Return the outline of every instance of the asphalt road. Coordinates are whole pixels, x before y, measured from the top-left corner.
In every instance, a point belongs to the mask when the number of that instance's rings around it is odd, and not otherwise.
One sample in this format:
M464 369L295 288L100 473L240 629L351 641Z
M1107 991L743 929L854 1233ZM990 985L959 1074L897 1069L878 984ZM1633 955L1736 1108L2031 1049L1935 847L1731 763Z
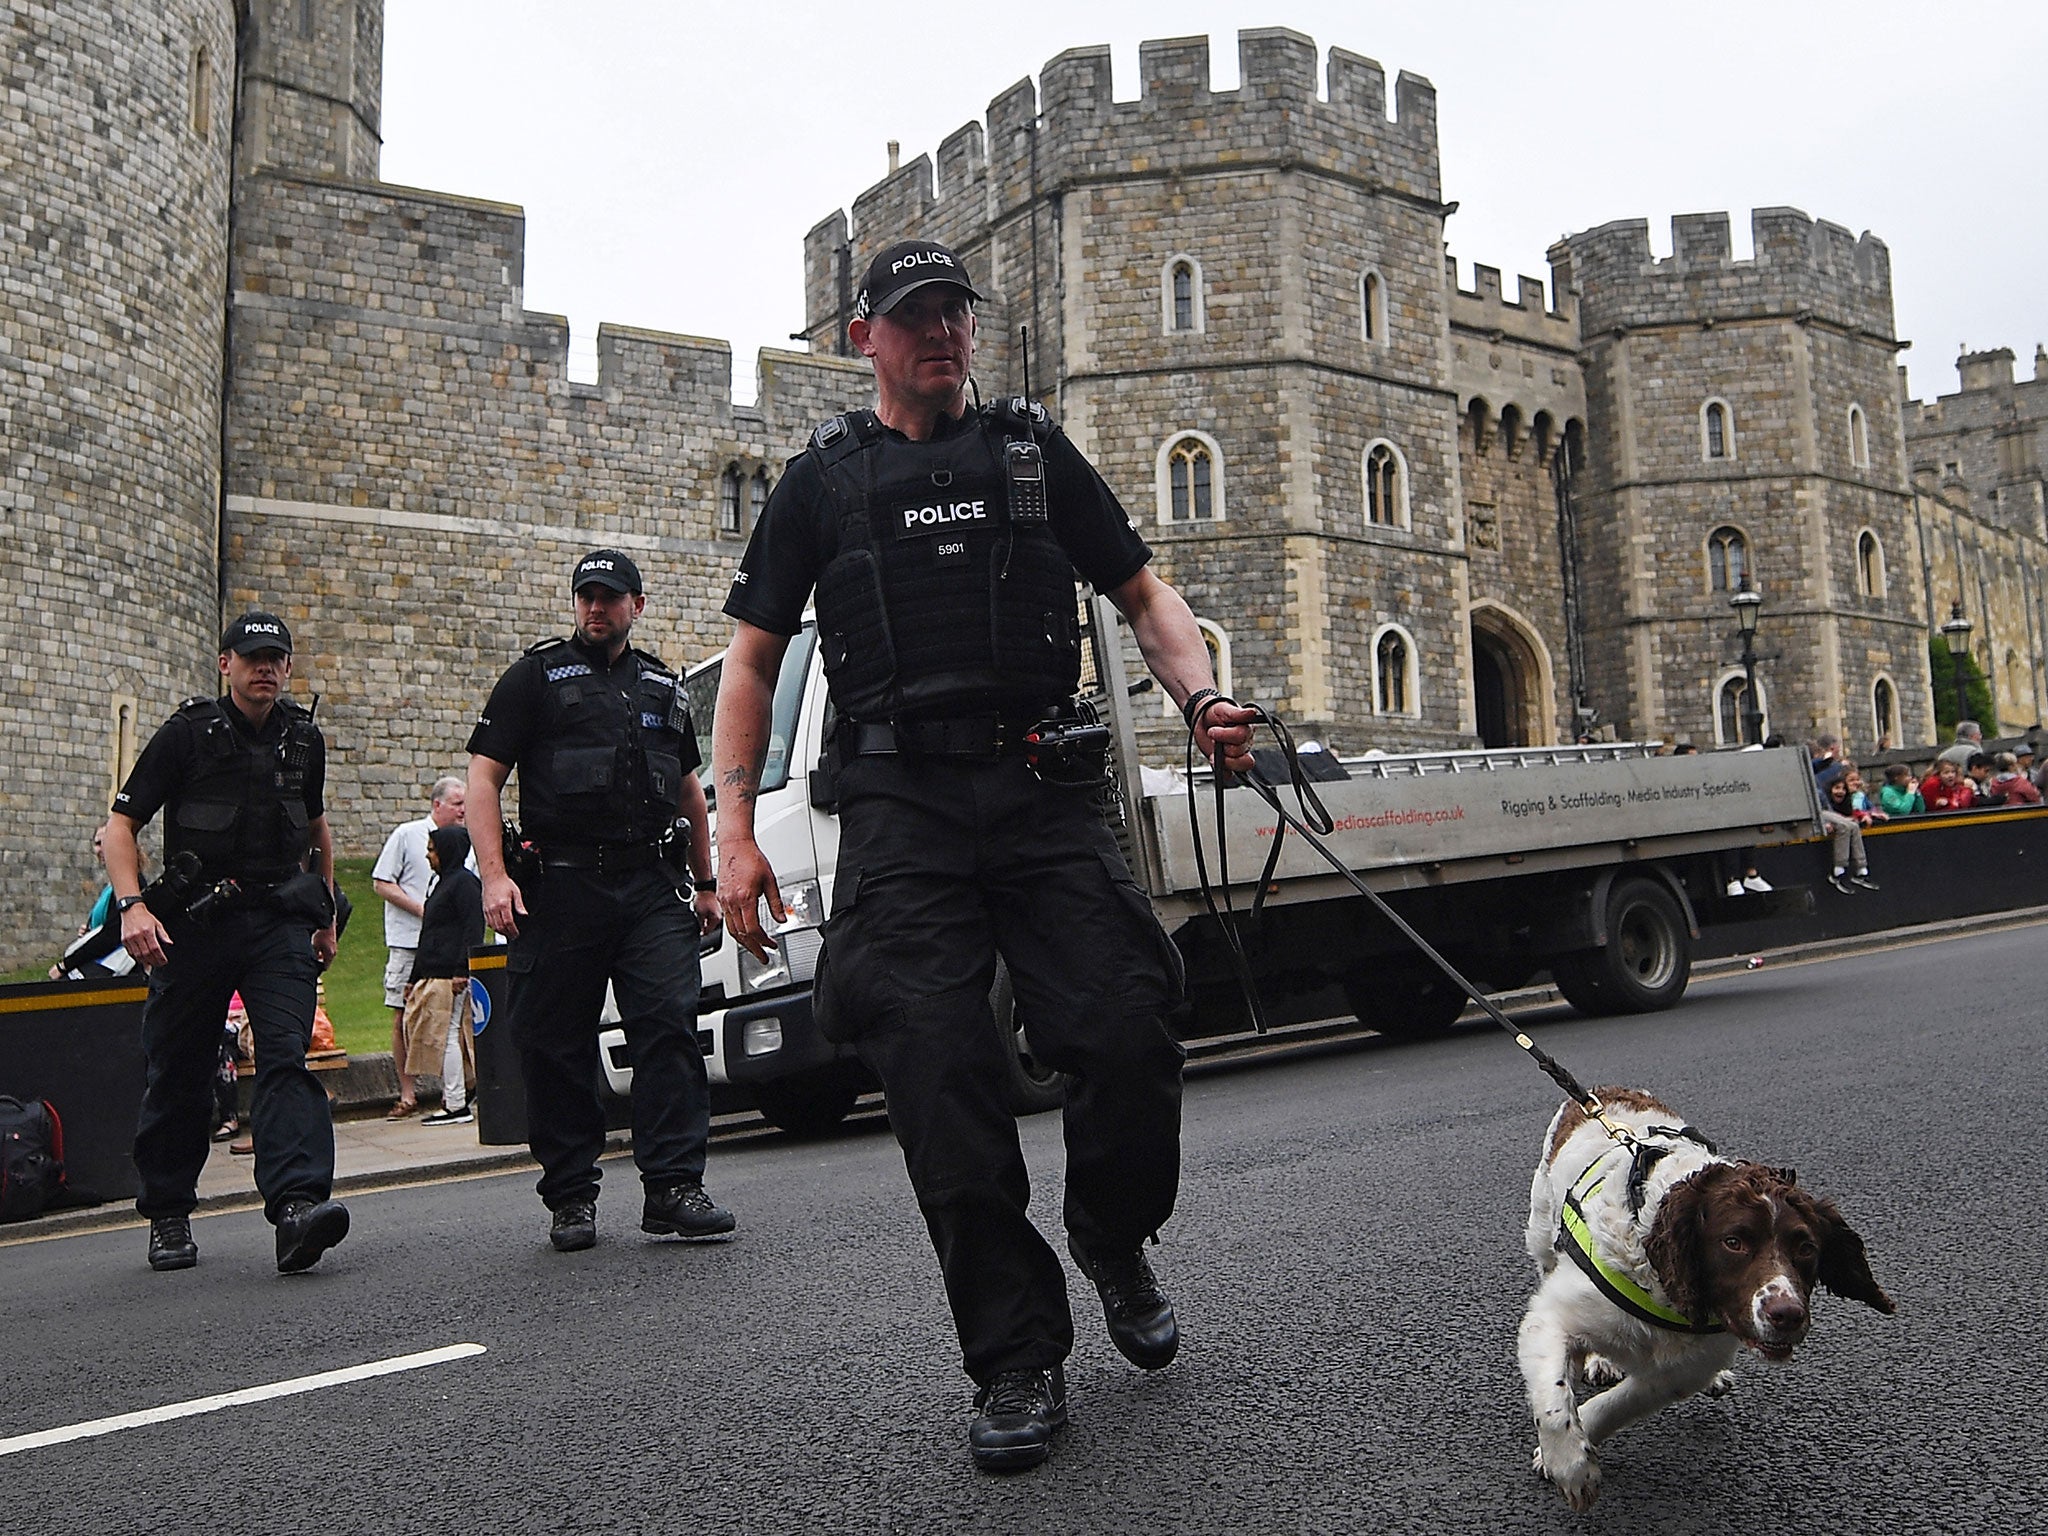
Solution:
M524 1174L356 1196L354 1235L306 1277L280 1279L256 1212L201 1218L199 1269L154 1276L133 1227L0 1248L0 1439L461 1343L485 1347L472 1358L0 1457L0 1532L880 1531L1758 1532L2033 1531L2048 1521L2041 1425L2048 1356L2040 1209L2045 925L1703 981L1677 1011L1642 1021L1582 1021L1555 1007L1529 1015L1542 1044L1586 1080L1651 1087L1736 1154L1794 1166L1856 1224L1901 1311L1891 1320L1830 1297L1797 1360L1777 1368L1745 1355L1733 1395L1681 1405L1610 1442L1602 1503L1582 1519L1533 1476L1512 1340L1530 1279L1520 1235L1537 1141L1555 1102L1549 1083L1490 1025L1422 1046L1358 1045L1204 1074L1190 1083L1184 1196L1156 1257L1183 1319L1182 1359L1147 1378L1115 1356L1076 1276L1080 1342L1068 1371L1075 1418L1045 1468L1004 1481L975 1473L963 1446L968 1405L933 1263L892 1140L874 1123L817 1144L770 1136L715 1148L711 1186L743 1222L732 1244L694 1247L641 1239L630 1166L609 1163L596 1250L555 1256ZM1025 1123L1041 1220L1056 1221L1060 1194L1057 1116Z

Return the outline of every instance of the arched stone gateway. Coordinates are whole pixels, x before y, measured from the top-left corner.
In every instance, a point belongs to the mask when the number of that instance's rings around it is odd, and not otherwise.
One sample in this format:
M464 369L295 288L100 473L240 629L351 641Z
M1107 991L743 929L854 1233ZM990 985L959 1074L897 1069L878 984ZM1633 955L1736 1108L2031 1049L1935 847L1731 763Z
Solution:
M1481 745L1490 748L1550 745L1556 743L1549 656L1530 625L1500 605L1480 602L1471 609L1472 678L1475 724Z

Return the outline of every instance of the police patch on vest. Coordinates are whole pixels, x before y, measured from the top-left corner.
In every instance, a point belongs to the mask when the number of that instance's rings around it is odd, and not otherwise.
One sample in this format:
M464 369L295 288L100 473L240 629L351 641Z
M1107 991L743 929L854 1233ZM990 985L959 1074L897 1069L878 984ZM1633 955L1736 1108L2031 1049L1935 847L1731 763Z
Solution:
M667 713L657 713L642 711L640 718L640 722L643 728L650 730L659 730L665 728L669 718Z
M587 663L575 662L546 669L546 680L551 683L574 677L592 675L592 669Z
M898 540L959 533L976 528L988 528L994 521L994 514L986 498L942 500L920 506L904 507L894 514Z

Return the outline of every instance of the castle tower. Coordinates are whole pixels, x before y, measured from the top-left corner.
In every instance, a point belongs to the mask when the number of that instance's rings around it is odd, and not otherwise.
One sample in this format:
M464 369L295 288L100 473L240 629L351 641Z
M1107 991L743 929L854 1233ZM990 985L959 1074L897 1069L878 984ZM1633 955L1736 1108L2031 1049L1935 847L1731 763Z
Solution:
M10 596L0 620L9 684L0 694L0 737L10 748L0 805L9 832L0 856L0 966L53 954L74 929L97 885L89 838L141 744L182 697L212 690L220 619L218 586L221 355L226 288L236 0L26 0L0 40L0 87L11 105L0 121L0 224L7 232L7 328L0 336L0 579Z
M1916 507L1926 548L1924 579L1930 623L1939 627L1956 604L1972 623L1970 646L1989 685L1995 719L1983 721L1987 735L2031 732L2048 713L2048 593L2041 576L2048 567L2048 349L2036 344L2031 378L2015 380L2013 350L1965 351L1957 360L1960 390L1926 402L1909 401L1903 406ZM1953 685L1944 645L1936 652L1934 687L1945 705Z
M1210 637L1227 688L1275 704L1301 731L1342 749L1470 743L1467 561L1458 488L1458 420L1450 378L1434 89L1418 76L1398 77L1391 118L1380 64L1333 48L1320 94L1314 41L1277 28L1239 34L1240 87L1213 92L1206 38L1143 43L1138 99L1116 100L1107 48L1070 49L990 103L986 128L971 122L942 143L936 164L918 157L813 229L806 243L807 330L816 351L835 351L853 289L874 249L912 233L958 247L984 291L977 376L984 394L1015 392L1029 379L1112 486ZM1144 744L1158 758L1178 754L1179 718L1165 703Z
M1673 256L1653 262L1644 220L1620 221L1566 239L1550 251L1558 287L1578 293L1590 440L1579 502L1589 696L1623 735L1687 735L1701 744L1739 740L1743 683L1731 596L1745 572L1764 595L1757 641L1764 729L1796 740L1824 730L1839 733L1851 752L1932 738L1919 541L1907 485L1897 383L1888 251L1880 241L1782 207L1754 212L1754 258L1733 260L1725 214L1676 217Z
M380 153L383 0L247 0L250 19L245 54L240 173L275 168L326 175L353 181L375 181Z

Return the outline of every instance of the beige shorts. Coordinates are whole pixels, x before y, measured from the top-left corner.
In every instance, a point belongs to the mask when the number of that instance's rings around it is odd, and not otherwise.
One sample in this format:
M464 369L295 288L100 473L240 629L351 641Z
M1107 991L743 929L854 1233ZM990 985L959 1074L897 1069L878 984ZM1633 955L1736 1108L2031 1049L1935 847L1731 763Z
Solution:
M402 1009L406 1002L406 994L415 962L416 950L412 948L391 948L383 980L384 1004L393 1009Z

